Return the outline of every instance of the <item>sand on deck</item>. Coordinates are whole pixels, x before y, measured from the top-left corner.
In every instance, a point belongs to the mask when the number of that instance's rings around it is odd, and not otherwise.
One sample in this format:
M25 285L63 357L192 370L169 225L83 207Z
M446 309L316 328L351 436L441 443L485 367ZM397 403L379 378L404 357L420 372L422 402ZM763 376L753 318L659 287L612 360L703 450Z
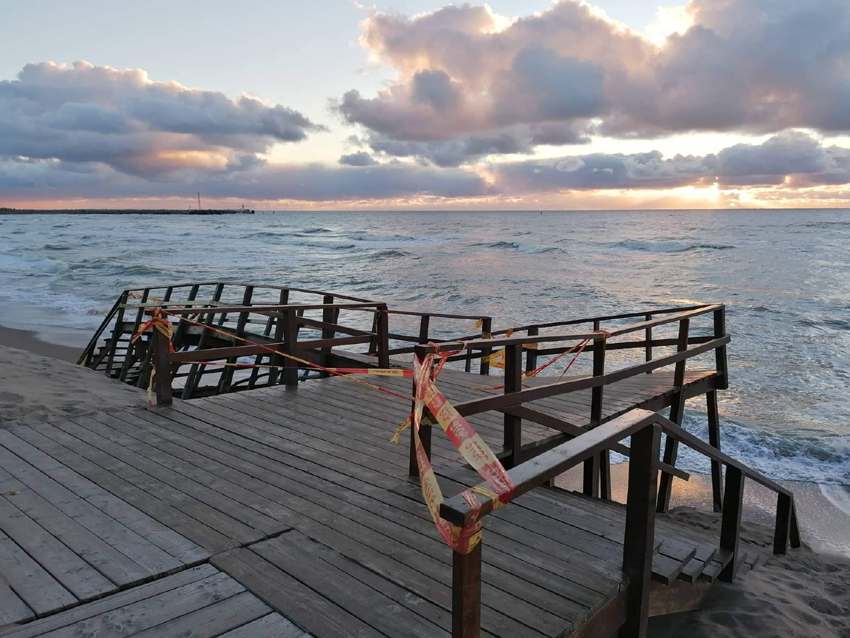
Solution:
M767 638L782 637L850 638L850 561L842 558L817 555L805 546L784 556L775 556L765 564L731 584L716 581L707 595L704 605L699 611L649 619L649 636L660 638L688 637L693 638ZM701 512L689 507L671 509L671 515L682 523L719 534L720 518L718 514ZM766 547L772 547L772 530L765 526L745 523L741 539Z
M4 428L23 423L35 423L108 408L144 405L147 400L145 391L108 379L104 375L70 362L44 356L22 349L0 345L0 427ZM23 346L29 345L26 332L12 331L20 334L14 337ZM7 329L2 329L9 337Z

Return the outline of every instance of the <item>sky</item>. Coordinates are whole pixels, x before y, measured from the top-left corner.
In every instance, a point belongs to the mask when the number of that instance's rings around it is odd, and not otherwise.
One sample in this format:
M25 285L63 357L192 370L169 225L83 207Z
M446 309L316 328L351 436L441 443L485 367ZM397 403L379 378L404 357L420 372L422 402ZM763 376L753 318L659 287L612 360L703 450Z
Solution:
M200 191L204 206L268 209L576 209L846 207L850 196L850 4L845 0L700 0L662 5L638 0L508 0L454 5L424 0L314 0L310 3L262 0L119 3L90 0L83 5L54 0L31 0L26 3L4 3L0 47L0 207L86 208L190 207Z

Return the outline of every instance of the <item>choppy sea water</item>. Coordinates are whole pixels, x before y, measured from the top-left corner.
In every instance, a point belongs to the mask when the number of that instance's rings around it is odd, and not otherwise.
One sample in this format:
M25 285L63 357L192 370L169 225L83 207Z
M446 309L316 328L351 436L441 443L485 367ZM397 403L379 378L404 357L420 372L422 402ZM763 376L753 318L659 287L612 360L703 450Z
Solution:
M122 289L139 285L198 280L252 281L335 291L387 302L401 308L493 315L497 327L699 302L727 303L731 390L719 392L724 450L777 479L810 481L827 485L850 485L850 211L822 211L505 212L363 213L259 213L253 216L186 217L69 215L0 216L0 323L52 334L73 329L72 339L82 346ZM704 405L697 400L688 403L685 426L705 437ZM685 452L681 464L690 470L707 471L705 458ZM457 325L456 332L474 333L472 326ZM614 355L611 365L623 365L626 359Z

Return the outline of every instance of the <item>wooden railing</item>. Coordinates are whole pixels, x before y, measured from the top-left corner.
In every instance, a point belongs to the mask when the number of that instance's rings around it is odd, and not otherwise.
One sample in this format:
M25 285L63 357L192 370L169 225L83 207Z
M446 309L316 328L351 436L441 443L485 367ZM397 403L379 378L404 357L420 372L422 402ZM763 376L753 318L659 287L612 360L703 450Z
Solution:
M748 477L776 492L778 496L774 546L774 553L785 554L789 540L792 547L800 547L800 542L793 493L694 437L671 421L655 413L637 409L594 429L587 431L530 461L519 464L508 471L514 488L510 501L514 501L526 493L549 482L555 477L611 448L627 437L632 437L622 563L627 580L625 613L619 635L625 637L646 636L650 583L654 544L656 491L659 468L660 438L661 432L726 466L727 477L719 546L732 553L732 558L720 574L721 580L732 581L740 560L739 544L744 478ZM452 638L476 638L480 637L481 581L483 537L481 541L469 554L453 553ZM441 503L440 514L444 519L461 528L469 528L497 508L497 497L487 497L489 485L482 483L477 493L479 506L474 508L460 494Z
M175 304L183 302L203 303L210 305L239 303L249 305L258 303L282 305L305 302L332 304L337 300L348 302L362 303L370 300L350 296L299 288L234 282L222 282L212 281L148 286L124 290L92 337L78 360L78 364L95 368L109 357L108 374L113 375L112 360L117 345L124 335L123 328L128 315L135 320L130 322L137 328L143 319L138 312L128 312L127 304L134 303L143 304L154 301ZM110 325L114 328L98 354L98 347L105 335L109 333Z
M714 351L716 372L712 393L727 386L726 347L731 338L725 333L724 305L709 305L612 329L607 331L529 336L515 336L483 340L476 339L438 344L441 351L465 348L470 351L505 349L505 377L503 394L458 403L455 407L465 416L496 409L504 414L504 447L507 453L502 460L506 467L513 467L582 432L582 428L524 405L532 401L591 389L590 429L598 427L603 420L604 388L614 383L668 366L674 366L671 422L681 423L686 396L685 387L686 362L690 359ZM584 340L590 340L585 350L593 356L592 375L572 377L546 385L523 389L522 353L530 345L538 347L536 353L557 354ZM606 372L606 352L617 347L645 348L645 342L610 343L611 339L639 332L644 334L665 324L678 324L678 336L674 341L676 352ZM611 487L609 450L605 449L596 458L588 460L584 468L584 492L589 495L610 498ZM672 478L683 475L675 469L678 442L668 438L666 442L659 493L659 511L665 511L668 505ZM522 419L557 430L563 434L525 445L521 445ZM703 316L713 316L713 336L691 337L689 333L691 320ZM416 356L422 358L437 351L437 346L421 345L415 347ZM423 444L430 445L429 428L423 430ZM542 344L569 343L558 347L540 348ZM410 467L411 476L417 474L413 458ZM719 475L719 468L715 464L711 468Z
M386 304L370 303L273 305L265 306L182 306L174 309L157 303L156 308L165 308L170 315L177 317L191 316L199 334L195 349L169 353L167 341L157 331L154 335L153 357L162 356L169 366L156 369L170 371L163 380L155 376L158 402L166 405L171 402L170 391L172 380L186 376L181 398L190 398L195 395L201 376L207 373L221 373L215 393L231 392L237 384L244 384L249 388L280 383L289 386L298 385L298 370L314 370L313 366L289 358L294 357L325 367L334 367L335 362L332 358L332 348L362 344L379 344L374 362L379 366L388 367ZM368 312L376 317L377 333L352 328L339 322L343 311ZM245 328L250 316L266 317L272 329L262 338L246 332ZM255 363L248 368L251 374L234 383L234 365L240 357L254 357ZM321 331L319 338L299 340L299 331L306 326L314 332ZM182 340L176 338L176 333L188 324L180 320L175 331L175 349L182 347ZM309 311L321 311L322 320L306 316ZM179 373L180 367L190 365L189 372ZM207 368L208 363L222 363L226 365ZM232 325L223 331L226 320ZM337 332L347 336L337 337Z
M449 313L425 312L402 310L389 308L390 333L389 337L392 342L410 343L414 344L441 343L457 339L456 333L450 337L446 337L447 329L434 331L436 320L444 324L448 321L480 324L480 332L475 338L489 338L493 323L493 318L486 315L473 315ZM465 370L470 373L472 362L477 359L479 363L478 372L484 376L490 373L489 360L485 349L477 355L470 353L454 357L452 361L465 361ZM407 317L417 321L417 334L403 334L395 325L394 317L400 318ZM388 352L394 356L414 353L414 346L393 345Z

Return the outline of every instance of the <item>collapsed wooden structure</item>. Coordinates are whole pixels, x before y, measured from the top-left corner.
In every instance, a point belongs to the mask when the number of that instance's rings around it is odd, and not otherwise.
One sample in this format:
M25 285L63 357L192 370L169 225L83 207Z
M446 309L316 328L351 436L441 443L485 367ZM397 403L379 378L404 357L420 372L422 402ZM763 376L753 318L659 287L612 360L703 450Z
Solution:
M203 627L197 635L432 636L643 636L649 616L697 608L714 579L732 580L767 559L761 549L740 542L744 480L756 481L778 494L774 553L800 544L793 493L721 452L716 392L727 387L725 308L721 305L690 306L494 329L494 317L400 311L383 303L323 292L217 282L124 291L79 362L125 383L147 387L153 367L158 406L100 412L59 422L0 431L4 486L27 498L0 497L0 538L30 555L28 582L0 562L0 573L11 585L0 593L0 618L23 624L0 635L37 636L107 627L114 616L141 619L138 631L171 636L182 627ZM442 542L420 497L414 452L388 440L410 411L410 360L439 352L455 352L436 384L501 460L515 487L506 506L484 497L476 508L458 494L441 503L440 516L463 530L484 518L483 540L469 553L453 552ZM723 514L720 539L678 525L664 518L673 479L689 477L674 465L680 443L711 459L715 509ZM480 482L446 438L424 426L419 434L444 489L456 494ZM705 394L710 441L704 442L681 428L685 400ZM629 456L628 498L623 506L611 501L610 453ZM226 591L218 597L191 599L182 610L140 615L157 604L170 611L177 592L204 584ZM130 343L139 327L160 311L172 323L174 352L157 329ZM570 377L530 376L552 357L579 357ZM555 478L575 466L582 466L583 489L577 494L552 486ZM398 371L360 376L374 387L366 388L340 376L339 368ZM31 582L38 582L49 603L35 603ZM118 570L104 558L117 550L122 556Z

